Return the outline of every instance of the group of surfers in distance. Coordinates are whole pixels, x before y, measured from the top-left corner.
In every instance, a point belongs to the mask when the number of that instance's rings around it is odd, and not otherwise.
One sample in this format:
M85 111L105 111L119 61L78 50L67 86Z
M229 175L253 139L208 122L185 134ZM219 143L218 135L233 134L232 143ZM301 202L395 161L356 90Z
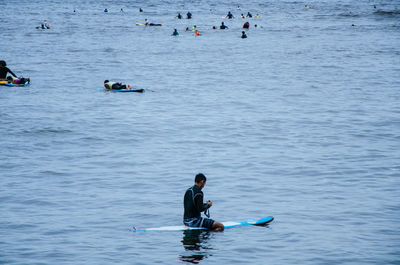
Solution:
M188 11L186 15L186 19L192 19L192 15L190 11ZM183 18L181 14L180 13L179 11L176 17L179 19L182 19Z
M186 27L185 31L193 31L195 36L199 36L201 35L199 31L198 32L197 27L195 24L191 29L188 27ZM223 22L222 21L219 27L219 29L224 30L230 28ZM250 23L247 21L243 24L242 28L245 29L250 29ZM234 17L230 10L227 15L225 17L229 19L233 19ZM174 36L179 36L179 33L176 27L171 35ZM247 36L245 31L242 31L241 39L242 38L244 39L248 37ZM183 18L180 12L179 11L176 17L179 19ZM187 14L187 19L191 19L192 15L189 11ZM249 11L246 16L251 19L253 16ZM260 14L256 14L255 18L260 18ZM217 27L213 25L212 29L217 29ZM242 13L241 16L242 18L246 18L245 17ZM256 29L258 26L256 23L254 26ZM148 19L144 20L147 21L147 20Z
M7 66L6 62L4 60L0 60L0 82L3 84L11 84L22 85L30 82L30 78L17 77ZM7 74L10 74L8 77Z

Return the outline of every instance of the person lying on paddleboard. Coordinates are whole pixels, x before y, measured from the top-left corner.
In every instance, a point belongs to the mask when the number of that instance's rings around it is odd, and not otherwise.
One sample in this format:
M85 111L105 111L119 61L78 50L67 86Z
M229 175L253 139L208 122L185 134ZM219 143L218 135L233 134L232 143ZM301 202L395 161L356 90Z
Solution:
M148 26L160 26L163 24L149 23L147 19L146 18L143 24L143 25Z
M184 217L183 222L186 226L193 227L202 227L207 228L211 230L218 231L224 231L224 225L209 218L205 218L201 217L201 212L207 212L212 205L212 201L203 202L203 192L201 191L204 187L206 183L206 178L204 174L200 173L195 176L195 184L190 188L188 188L184 196Z
M113 90L117 90L132 89L132 87L128 84L124 85L120 82L110 82L109 80L105 80L104 82L104 86L106 89Z
M10 73L13 77L17 78L17 76L7 67L6 66L6 62L3 60L1 60L0 63L0 80L5 81L7 80L7 73Z

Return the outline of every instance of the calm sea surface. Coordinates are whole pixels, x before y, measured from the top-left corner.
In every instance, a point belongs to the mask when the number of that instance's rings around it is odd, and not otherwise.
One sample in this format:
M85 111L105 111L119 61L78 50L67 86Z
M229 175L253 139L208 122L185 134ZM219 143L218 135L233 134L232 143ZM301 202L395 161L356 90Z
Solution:
M396 0L334 1L242 1L122 1L0 0L1 57L17 75L32 78L31 86L24 88L0 87L0 264L250 264L400 264L400 2ZM211 218L222 221L274 216L276 220L266 227L247 227L231 229L222 233L132 232L133 225L140 228L182 224L183 196L198 172L206 173L205 199L213 200ZM105 79L124 82L146 90L144 94L106 92L100 89ZM241 39L242 25L247 20L251 25L247 39ZM152 23L163 23L162 27L135 26L146 18ZM53 26L49 31L34 29L45 19ZM193 15L192 20L174 18L179 10L184 16L189 9ZM202 36L196 37L184 28L196 25ZM242 19L239 14L249 12L262 17ZM223 21L229 30L212 30ZM231 20L221 18L230 10L236 17ZM175 27L180 34L179 38L170 36Z

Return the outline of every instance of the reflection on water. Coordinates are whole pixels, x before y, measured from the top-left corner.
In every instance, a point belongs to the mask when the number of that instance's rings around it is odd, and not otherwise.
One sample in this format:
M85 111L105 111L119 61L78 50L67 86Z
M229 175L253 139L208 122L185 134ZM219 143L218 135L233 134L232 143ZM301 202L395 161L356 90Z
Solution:
M189 255L181 255L180 258L183 261L191 263L198 264L202 260L207 257L211 255L208 251L213 248L209 247L208 241L211 235L210 231L195 230L183 231L183 236L182 243L184 247L186 252Z

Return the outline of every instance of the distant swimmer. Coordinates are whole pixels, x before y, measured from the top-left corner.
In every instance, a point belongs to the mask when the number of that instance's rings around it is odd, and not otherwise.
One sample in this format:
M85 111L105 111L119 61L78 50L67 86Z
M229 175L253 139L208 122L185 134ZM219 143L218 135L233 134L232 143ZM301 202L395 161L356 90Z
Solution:
M178 12L177 17L178 19L182 19L182 14L181 16L180 12Z
M194 25L191 30L194 31L195 31L197 27L198 26Z
M110 82L109 80L105 80L104 82L104 86L106 89L113 90L119 90L128 89L132 89L132 87L128 84L124 85L120 82Z
M200 34L198 30L195 30L195 34L193 35L197 36L200 36Z
M305 5L305 8L307 9L311 8L307 5Z
M3 60L1 60L0 63L0 80L4 81L7 80L7 74L10 73L13 77L17 78L17 77L7 66L6 62Z
M187 19L192 19L192 15L189 11L186 15Z
M184 213L183 222L186 226L191 227L203 227L215 231L224 231L224 225L209 218L209 208L213 205L212 201L208 201L204 202L204 195L202 191L206 183L206 178L204 174L200 173L195 176L194 185L186 190L184 197ZM201 217L201 213L203 211L208 218Z
M223 23L225 22L221 22L220 29L227 29L228 27Z
M213 31L214 30L218 28L215 26L212 27Z
M229 19L230 19L234 18L233 14L229 11L227 15L225 16Z
M174 33L173 31L172 36L178 36L179 34L177 30L178 29L174 29Z
M189 27L186 27L185 31L189 31L190 30Z
M249 22L245 22L243 25L244 30L245 29L249 29L250 26Z
M44 20L43 24L42 22L41 25L36 27L38 29L50 29L50 24L46 21L48 20Z
M141 8L139 8L139 12L143 12L143 9Z
M258 14L256 14L255 18L260 18L260 15Z
M250 18L252 18L252 15L249 11L246 16Z
M123 7L122 9L121 7L120 12L124 12Z
M104 12L107 13L108 11L107 7L105 10L104 8Z
M50 29L50 24L46 21L48 20L44 20L44 26L46 29Z
M244 20L245 17L243 13L241 14L241 18L243 18Z
M241 37L242 39L247 38L247 36L245 32L243 30L242 32L242 36Z

